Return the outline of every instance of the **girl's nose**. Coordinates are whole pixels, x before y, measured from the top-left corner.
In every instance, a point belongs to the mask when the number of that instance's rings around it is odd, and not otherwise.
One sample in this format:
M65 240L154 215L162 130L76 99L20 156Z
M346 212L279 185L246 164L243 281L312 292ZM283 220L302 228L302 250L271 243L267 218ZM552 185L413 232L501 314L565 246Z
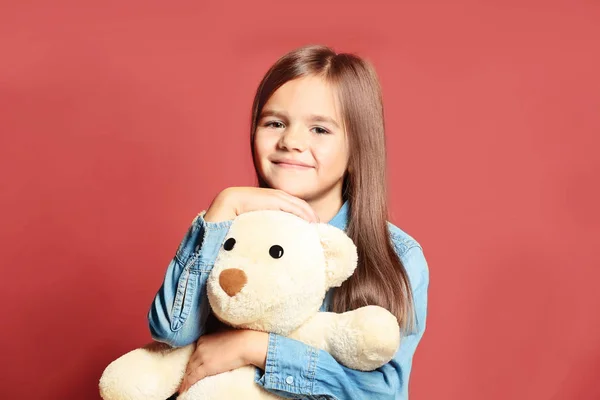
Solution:
M279 142L280 147L288 150L289 152L294 150L302 152L308 147L308 137L304 131L303 133L301 128L293 128L289 127L283 134Z

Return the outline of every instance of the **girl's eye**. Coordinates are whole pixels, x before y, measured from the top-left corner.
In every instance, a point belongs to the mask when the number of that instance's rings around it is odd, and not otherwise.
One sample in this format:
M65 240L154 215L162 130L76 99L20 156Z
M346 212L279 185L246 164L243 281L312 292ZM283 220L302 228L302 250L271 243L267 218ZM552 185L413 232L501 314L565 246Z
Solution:
M330 132L325 129L320 127L317 127L313 128L315 133L320 134L318 135L327 134Z
M266 127L272 127L277 129L285 127L284 126L284 124L279 121L270 121L265 124Z

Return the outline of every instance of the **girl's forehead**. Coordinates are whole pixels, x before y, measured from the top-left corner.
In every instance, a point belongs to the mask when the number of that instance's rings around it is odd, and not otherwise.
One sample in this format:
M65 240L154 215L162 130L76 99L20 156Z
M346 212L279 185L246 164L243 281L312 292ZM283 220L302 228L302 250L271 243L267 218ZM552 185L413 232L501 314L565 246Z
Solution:
M320 77L314 76L308 76L292 80L287 82L275 91L265 105L264 109L264 113L287 113L289 117L310 115L319 116L327 116L339 121L340 116L338 111L339 109L336 94L333 86Z

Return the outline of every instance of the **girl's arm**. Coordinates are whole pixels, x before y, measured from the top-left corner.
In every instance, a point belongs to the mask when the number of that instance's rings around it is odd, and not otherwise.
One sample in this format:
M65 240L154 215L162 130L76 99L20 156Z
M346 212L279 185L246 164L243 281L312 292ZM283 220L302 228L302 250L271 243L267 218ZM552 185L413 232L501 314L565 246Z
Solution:
M209 308L206 296L206 281L222 242L228 231L232 221L228 220L217 222L210 222L204 219L204 211L193 219L193 221L167 268L163 283L156 294L148 313L149 328L153 339L177 347L184 346L194 342L204 333L206 320L209 313Z
M429 279L427 264L420 246L414 244L401 257L410 279L413 292L417 325L414 333L402 338L400 349L389 363L374 371L363 372L347 368L337 362L329 353L312 347L295 340L274 334L270 334L265 366L263 370L257 370L256 382L271 392L286 398L296 398L300 395L312 399L383 399L407 398L409 376L411 369L413 356L425 330L427 309L427 294Z

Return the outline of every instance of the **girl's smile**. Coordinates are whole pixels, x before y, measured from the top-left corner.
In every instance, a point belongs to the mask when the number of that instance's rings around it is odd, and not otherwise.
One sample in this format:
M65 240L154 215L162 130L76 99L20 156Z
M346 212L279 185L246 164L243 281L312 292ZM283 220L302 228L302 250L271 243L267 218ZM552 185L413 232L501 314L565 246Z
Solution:
M291 169L296 170L306 170L314 168L314 167L304 162L289 158L277 158L270 161L274 164L279 167Z

